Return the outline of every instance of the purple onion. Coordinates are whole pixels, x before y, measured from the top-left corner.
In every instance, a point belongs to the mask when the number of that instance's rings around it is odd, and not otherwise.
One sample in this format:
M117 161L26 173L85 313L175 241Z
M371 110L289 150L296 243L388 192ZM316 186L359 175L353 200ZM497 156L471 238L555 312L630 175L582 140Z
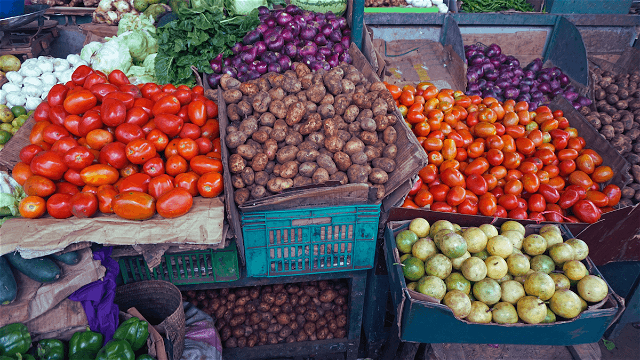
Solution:
M255 70L251 70L246 73L248 80L254 80L260 77L260 73L259 73Z
M263 41L258 41L254 44L253 48L254 47L256 52L256 56L261 56L267 49L266 43Z
M338 17L331 11L329 11L325 13L325 18L328 20L335 19Z
M318 48L317 47L314 43L313 46L309 45L305 46L299 51L299 55L304 57L305 56L314 56L316 53Z
M338 43L337 44L336 43L332 49L332 51L339 54L344 52L345 50L342 45L343 44Z
M334 29L333 28L330 24L326 24L321 27L320 32L322 34L326 37L330 37L329 36Z
M305 65L310 65L312 63L317 61L313 55L305 55L301 60L301 62L307 64Z
M249 80L246 74L247 73L239 73L237 77L237 79L241 82L245 82Z
M243 62L248 63L249 63L253 62L256 58L257 49L253 47L252 48L248 50L241 53L240 56Z
M243 51L243 44L240 42L238 42L231 47L231 52L232 50L233 55L236 55Z
M218 55L213 59L210 62L211 69L215 72L213 73L220 73L222 69L222 58L223 54L221 53Z
M294 39L298 37L300 33L301 29L300 25L297 22L296 24L295 20L290 22L286 25L285 29L289 29L293 35Z
M293 15L299 14L301 11L301 9L295 5L290 5L292 4L288 5L287 5L284 10L285 12L290 14Z
M589 99L583 96L579 96L577 100L578 103L583 106L588 106L592 104L592 101Z
M324 21L326 18L325 14L321 13L315 13L314 19L319 22L322 21Z
M504 89L504 94L505 98L510 99L515 99L520 95L520 91L518 88L512 87L506 87L508 88Z
M314 20L314 13L311 11L307 10L303 10L301 13L301 14L306 21L309 22Z
M351 64L353 61L350 54L347 52L345 52L339 55L339 60L348 64Z
M331 26L333 29L338 30L340 27L339 21L336 19L331 19L327 21Z
M332 50L326 47L319 47L317 51L317 52L322 54L326 57L328 57L332 54Z
M320 61L326 60L326 59L325 55L319 52L317 52L315 56L314 55L315 60Z
M486 79L486 80L494 82L495 81L498 79L499 73L495 69L491 70L491 69L484 72L484 76Z
M293 59L293 58L297 57L298 53L298 48L292 43L287 43L289 44L285 44L284 49L283 51L285 55Z
M468 91L476 91L480 89L479 85L477 84L479 83L472 83L468 85Z
M327 40L325 36L322 34L320 33L315 36L313 41L319 46L323 46L327 44Z
M351 31L350 29L346 28L347 29L343 29L342 32L343 37L348 37L346 38L350 39Z
M224 66L222 69L222 74L227 74L235 78L237 77L238 73L236 68L231 66Z
M269 14L269 10L268 7L264 6L260 6L258 7L259 15L267 15Z
M563 75L562 71L557 67L553 67L551 70L551 74L553 78Z
M565 87L570 84L570 80L568 76L565 74L561 74L558 78L559 82L560 80L561 87Z
M247 64L248 68L248 71L255 70L255 65L257 61L257 60Z
M553 91L557 90L562 88L561 87L560 81L556 80L553 80L549 82L549 84L552 92Z
M222 63L224 67L225 66L231 66L231 60L233 60L229 57L227 58L225 58Z
M529 111L534 111L538 108L540 103L537 101L532 101L530 102L529 103Z
M526 93L528 94L531 90L530 86L529 85L521 84L519 88L520 92L522 93Z
M241 63L237 68L239 74L241 73L245 73L249 71L249 65L245 63Z
M338 53L334 53L329 57L327 61L330 66L333 67L337 67L339 64L339 55Z
M478 54L471 57L469 63L472 65L478 65L482 64L482 63L485 58L485 56L481 54Z
M288 56L284 55L280 55L277 60L277 62L281 67L283 71L289 70L291 68L291 64L292 64L291 60Z
M477 83L480 89L481 88L482 88L486 86L487 82L485 79L480 79Z
M544 95L543 94L541 91L531 89L533 90L530 93L532 99L534 100L538 100L542 99Z
M338 43L341 41L342 37L342 35L340 31L338 30L333 30L329 35L329 40L333 42Z
M274 52L270 51L266 51L261 57L261 60L267 63L268 64L273 63L277 61L277 57Z
M346 18L342 17L338 17L337 19L339 24L339 29L341 30L345 30L347 28L348 24Z
M578 110L583 106L578 102L572 102L572 106L577 110Z
M286 12L281 12L276 16L276 20L279 25L282 26L286 25L286 24L292 20L293 20L293 16L290 14Z
M242 65L242 60L240 56L238 55L233 57L231 62L231 66L235 67L236 69L238 68L241 63Z
M482 91L482 96L483 98L490 97L496 97L496 92L492 89L486 89Z
M263 23L262 23L258 25L256 29L259 33L264 34L269 28L267 24Z
M553 97L560 95L562 95L564 92L562 88L558 88L558 89L553 90L551 94L552 94Z
M255 70L260 74L264 74L267 72L268 66L266 62L262 61L257 61L255 65Z
M259 40L260 40L261 33L257 30L252 30L247 33L243 38L243 42L245 45L249 45L254 43Z
M486 48L484 54L488 57L493 57L500 56L501 52L501 48L496 44L492 44Z
M306 19L301 15L299 14L294 16L293 22L297 24L299 27L301 29L305 27L307 23Z
M274 28L276 25L277 24L276 19L274 16L270 16L266 18L263 23L267 25L270 28Z
M268 71L271 72L281 73L282 71L282 67L276 62L272 63L271 62L268 66Z
M483 63L481 66L482 74L479 75L481 76L485 73L483 72L491 69L495 69L495 67L493 63L489 62L490 63Z
M280 51L283 47L284 43L284 39L280 36L272 35L267 39L266 43L269 50L276 51Z
M207 77L207 81L210 87L213 89L217 88L220 82L220 80L223 74L221 73L216 73L214 74L208 74Z
M531 100L531 98L530 94L526 93L522 93L517 97L516 101L518 102L525 101L527 102Z
M479 90L474 90L472 91L468 91L466 94L469 96L482 96L482 92Z
M499 60L500 59L498 59L494 57L489 59L489 63L493 65L495 67L493 68L498 68L501 64Z
M544 82L539 84L538 89L543 93L548 93L552 91L551 88L550 84L548 82Z
M281 31L280 35L285 43L288 43L294 40L294 36L292 31L290 29L286 28Z
M350 45L350 36L346 35L344 31L343 32L343 36L340 41L340 43L345 49L349 49Z
M317 28L307 26L301 30L300 34L300 38L302 38L304 40L313 40L315 37L317 33Z
M322 65L320 61L315 61L315 60L308 64L308 65L312 71L319 71L321 68L322 70Z

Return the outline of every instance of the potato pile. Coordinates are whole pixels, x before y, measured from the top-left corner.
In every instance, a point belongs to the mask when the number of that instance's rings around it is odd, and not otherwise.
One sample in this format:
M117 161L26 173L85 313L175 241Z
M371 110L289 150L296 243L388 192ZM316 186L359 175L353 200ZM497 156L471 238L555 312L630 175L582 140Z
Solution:
M183 298L214 317L218 331L224 346L228 348L239 347L251 347L260 345L343 338L347 338L348 306L349 287L345 279L344 280L320 281L214 290L184 291Z
M243 83L229 76L222 76L221 81L229 122L225 143L230 150L229 169L232 174L235 202L240 205L251 199L259 199L282 191L288 188L321 183L334 179L342 184L353 183L366 183L376 188L378 199L385 196L385 184L396 167L397 134L393 126L396 122L395 101L382 82L371 83L352 65L344 63L328 71L311 72L305 64L293 63L292 69L283 74L267 73L258 79Z
M634 181L622 190L621 207L629 206L640 201L640 71L636 70L627 74L617 74L597 68L593 71L597 80L594 90L597 112L592 111L587 107L583 107L579 110L586 118L613 146L632 166L631 171Z

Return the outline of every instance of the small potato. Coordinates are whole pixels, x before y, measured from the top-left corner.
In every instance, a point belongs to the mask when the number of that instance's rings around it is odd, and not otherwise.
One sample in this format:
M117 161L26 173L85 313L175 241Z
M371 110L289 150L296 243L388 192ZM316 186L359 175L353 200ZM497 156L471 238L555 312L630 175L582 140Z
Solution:
M290 318L288 314L284 313L281 313L276 316L276 318L277 322L282 325L288 325L290 322Z
M269 112L273 114L276 118L281 119L282 119L286 118L287 114L287 108L282 100L272 100L269 106Z
M386 91L380 91L378 97L386 102L387 108L387 112L393 111L396 107L395 99L393 99L393 97L390 92L385 90Z
M339 181L341 185L344 185L348 183L348 177L345 172L341 171L338 171L330 176L330 180Z
M274 162L276 161L269 161L266 166L264 171L270 174L269 177L270 175L269 179L273 178L272 173L276 163Z
M342 115L343 119L348 123L350 123L356 120L360 112L360 110L358 106L354 105L349 105L346 109Z
M377 125L374 119L370 118L365 118L358 121L360 122L360 126L363 131L374 132L377 130Z
M305 140L299 145L298 146L298 147L300 151L305 150L318 150L319 148L318 144L315 143L309 140Z
M244 181L241 176L241 175L236 174L231 177L232 186L236 189L244 188L246 186Z
M312 142L318 145L319 147L324 145L324 143L325 135L321 132L315 132L308 135L307 140Z
M253 185L254 184L255 176L254 170L250 167L245 167L241 173L242 179L247 186Z
M289 131L286 137L285 138L285 143L288 145L292 145L296 146L303 142L303 138L301 134L298 132L296 132L291 129L289 129Z
M327 137L331 137L337 135L338 128L338 124L334 121L334 118L328 118L323 120L323 127L324 135Z
M287 96L283 99L283 103L285 104L285 107L289 108L291 105L297 102L302 102L303 104L307 101L305 100L301 100L300 97L292 94Z
M348 107L350 106L351 102L351 97L345 94L341 94L341 95L336 96L333 103L336 114L341 115L343 115Z
M266 91L268 92L271 88L271 87L268 81L264 78L259 78L255 80L255 84L257 85L260 91Z
M275 100L283 100L286 95L286 93L282 88L278 87L279 88L272 88L268 93L272 101Z
M377 158L372 160L372 166L375 168L379 168L386 172L386 173L390 173L394 171L396 166L396 164L394 160L387 158Z
M286 92L291 93L295 93L299 92L302 88L302 84L301 83L296 77L290 76L285 76L282 87Z
M224 101L228 104L233 103L239 103L242 98L242 92L239 90L235 89L231 89L229 90L223 91L223 97Z
M254 172L261 172L265 169L267 164L269 160L268 156L264 153L259 153L255 155L251 161L250 165Z
M329 174L327 170L323 168L318 168L314 173L312 176L312 180L314 184L320 184L324 183L329 180Z
M261 125L264 126L272 128L276 120L276 117L270 112L266 112L262 114L261 115L259 119Z
M382 115L386 115L388 108L387 103L384 99L380 98L376 98L373 102L372 109L374 116Z
M345 130L338 130L336 136L340 139L345 143L349 141L352 137L351 133Z
M387 182L388 180L388 174L383 170L379 168L373 168L370 174L369 175L369 181L370 181L374 184L383 184Z
M301 163L310 162L314 162L317 158L319 154L320 153L316 150L300 150L297 154L295 159Z
M323 123L321 115L317 113L310 113L306 122L301 126L300 131L300 135L307 135L317 131L321 129L323 125Z
M313 184L312 178L298 175L293 179L294 187L298 187L305 186Z
M368 179L369 172L367 172L367 170L364 166L356 164L354 164L349 167L347 171L347 175L349 179L349 183L366 183Z
M238 113L238 105L236 104L228 104L227 107L227 116L229 120L235 122L235 121L239 121L241 118L239 114ZM229 132L228 129L227 132Z
M260 91L258 86L254 83L244 82L246 83L242 83L239 87L238 90L240 90L244 95L251 96L255 95Z
M251 191L251 197L254 199L259 199L264 197L268 195L265 187L260 185L256 185Z
M359 93L357 92L353 94L353 104L355 104L358 108L363 109L370 109L372 104L370 103L371 99L364 93Z
M292 125L300 122L304 116L306 112L305 105L301 102L295 102L289 106L286 116L286 120L287 125L292 126Z
M294 62L290 68L294 69L297 76L299 78L311 73L311 71L306 64L298 62Z
M374 118L373 113L370 109L362 109L359 113L356 119L357 120L361 120L367 118Z
M326 94L322 99L319 104L321 105L325 104L329 104L333 105L334 103L334 96L331 94Z
M241 145L245 143L247 139L247 135L245 133L238 131L234 131L236 132L229 133L226 135L225 140L226 146L231 149L234 149Z
M392 127L388 127L383 133L383 138L385 143L388 144L395 144L397 140L397 134L396 130Z
M317 111L321 115L323 119L329 118L333 118L335 115L335 110L333 105L331 104L323 104L319 106Z
M241 205L248 201L250 197L250 191L246 188L241 188L243 189L238 189L234 191L234 201L239 205Z
M300 165L298 170L301 176L309 177L309 178L313 176L318 167L318 164L314 162L305 162Z
M338 171L337 167L331 156L325 154L321 154L317 157L316 161L319 166L327 171L329 175L333 174Z
M341 151L344 146L345 142L343 140L336 136L326 137L324 144L326 149L333 153L335 153Z
M344 152L340 151L338 151L333 155L333 159L337 167L340 171L346 171L352 163L349 155Z
M237 153L245 159L247 160L251 160L257 153L256 149L252 146L247 144L239 145L236 149Z
M341 77L334 73L332 74L331 72L324 76L324 84L327 89L329 93L333 94L334 96L338 95L342 92L342 88Z
M267 92L263 91L261 91L254 96L252 102L253 110L259 113L263 113L269 110L269 106L271 102L271 98Z
M387 91L387 89L383 82L379 81L371 84L369 88L370 91Z
M309 73L301 77L299 77L302 87L302 89L308 90L313 84L312 85L313 74Z
M270 135L270 138L276 141L277 142L281 142L285 140L287 135L287 129L283 129L279 128L273 130Z
M276 154L276 158L278 162L278 163L283 164L289 161L292 161L296 159L297 154L299 150L296 146L292 145L287 145L279 150Z
M308 100L317 104L319 104L326 94L326 89L324 85L322 84L317 84L315 85L311 85L306 91L307 96Z
M284 75L273 72L270 72L264 75L271 85L271 87L281 87L284 80Z
M298 101L305 103L309 101L307 96L306 91L301 91L299 92L298 92L296 96L297 96Z
M267 186L266 186L269 191L273 193L278 193L293 186L293 180L291 179L286 179L279 177L275 177L277 178L271 179L267 182Z
M238 128L238 131L240 131L246 135L247 137L251 137L253 133L257 131L258 129L258 119L257 119L253 116L249 116L243 120Z
M338 328L344 328L347 324L348 320L346 315L342 314L343 315L339 315L336 317L336 321Z
M364 152L369 160L377 158L382 156L382 151L383 150L378 147L372 146L367 145L369 146L365 146L364 151Z
M354 164L363 165L367 164L367 163L369 160L366 154L362 151L359 152L351 155L350 156L351 162Z
M386 146L385 146L384 150L383 148L382 156L386 158L393 159L391 160L395 159L395 158L397 154L397 148L395 144L391 144Z
M246 165L246 161L241 155L237 154L232 154L229 158L229 169L232 173L236 174L241 172L244 168Z
M237 104L238 108L238 114L239 114L241 118L245 118L253 113L252 105L247 101L243 99Z
M265 142L269 139L269 133L263 130L259 130L255 132L251 136L253 140L261 144Z
M232 89L238 89L241 84L241 82L235 78L234 78L227 74L226 74L221 77L220 82L222 89L226 91Z
M378 142L378 136L376 132L364 131L360 134L360 138L364 144L368 145L372 145Z
M288 161L282 165L282 167L280 171L280 175L282 178L289 179L293 179L298 173L298 163L295 161Z
M351 94L355 92L355 85L351 80L347 79L343 79L341 80L342 90L342 94Z

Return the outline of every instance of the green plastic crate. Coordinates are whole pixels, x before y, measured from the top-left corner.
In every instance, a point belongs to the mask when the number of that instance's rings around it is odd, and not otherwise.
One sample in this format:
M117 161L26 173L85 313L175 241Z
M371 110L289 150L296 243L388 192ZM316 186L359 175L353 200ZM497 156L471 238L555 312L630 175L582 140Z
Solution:
M147 264L142 256L125 257L118 259L121 274L124 284L145 280L165 280L177 285L182 285L225 282L238 280L240 275L238 264L237 252L234 241L230 245L220 250L212 250L214 249L192 251L163 255L161 264L152 271L149 271Z
M369 269L373 267L380 210L380 204L326 207L276 211L261 211L242 214L242 227L248 276L257 277L275 277L293 275Z

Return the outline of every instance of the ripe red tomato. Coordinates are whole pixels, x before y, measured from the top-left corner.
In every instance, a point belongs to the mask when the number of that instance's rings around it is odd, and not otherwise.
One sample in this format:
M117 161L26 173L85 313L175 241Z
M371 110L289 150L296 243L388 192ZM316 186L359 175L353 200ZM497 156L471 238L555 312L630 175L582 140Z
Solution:
M74 92L67 95L63 103L64 109L70 114L78 115L83 113L93 108L97 103L98 99L91 91L87 90L79 90L81 91Z
M463 174L457 170L452 168L448 168L441 173L440 178L443 183L444 184L450 187L457 186L465 186L465 180Z
M533 194L529 197L528 202L528 209L534 212L542 212L545 210L546 206L546 202L544 198L541 194Z
M586 199L590 201L595 205L600 208L607 207L609 202L609 200L607 196L602 192L594 190L587 191L586 198Z
M613 170L608 166L600 166L596 168L595 169L591 175L593 181L599 183L603 183L609 181L613 176Z
M189 161L191 170L200 176L206 173L214 171L215 172L222 172L223 168L222 162L218 159L216 159L203 155L199 155L194 157Z
M55 124L51 124L43 129L43 140L48 143L51 144L55 143L58 140L64 137L69 137L69 133L64 126L59 125Z
M212 141L207 138L201 137L195 140L198 147L199 155L206 154L213 151L213 145Z
M155 177L161 175L165 173L164 161L159 157L155 157L148 160L143 164L142 168L142 172L150 176L151 177Z
M178 135L183 127L184 123L183 119L175 115L167 113L162 113L155 116L154 121L157 128L170 137L174 137Z
M127 76L120 70L115 69L108 76L108 81L112 84L119 85L117 86L123 85L130 84L130 82Z
M105 97L102 103L100 112L102 121L106 126L115 127L125 122L127 113L126 105L122 101L118 99ZM113 92L108 95L114 94Z
M214 139L219 138L220 133L219 130L219 124L218 120L214 119L210 119L205 122L205 123L201 128L201 136L205 138L213 140Z
M591 178L585 172L578 170L569 174L569 183L576 185L579 185L586 189L589 189L593 184L593 182Z
M59 154L51 151L43 151L34 156L30 164L30 168L33 174L43 176L51 180L57 180L61 179L68 168Z
M54 106L63 105L68 92L69 88L62 84L55 84L49 91L47 95L47 104L50 106Z
M115 197L118 193L113 185L103 185L98 187L96 196L98 200L98 207L101 212L106 214L113 213L113 201Z
M101 164L106 164L111 166L119 170L123 168L130 163L126 156L126 145L120 142L113 142L104 146L100 151L98 159Z
M544 197L545 201L549 204L554 204L559 200L560 196L559 191L547 184L542 183L539 187L538 192L540 194Z
M193 197L188 191L182 188L174 188L161 196L157 201L156 208L158 214L165 218L172 218L184 215L189 211L193 204Z
M420 207L424 207L432 204L434 199L432 193L427 189L420 189L415 195L413 199L414 203L418 206Z
M188 116L191 122L198 126L202 126L206 124L207 118L207 111L205 103L202 101L196 100L189 103L188 108Z
M142 192L146 193L148 190L148 185L151 179L149 175L142 173L135 173L123 179L119 184L118 189L120 192L124 192L133 191Z
M23 188L26 195L33 196L38 196L44 198L49 196L56 192L56 186L53 181L45 177L37 175L33 175L27 179L24 183Z
M620 188L616 185L612 184L608 184L603 190L603 192L607 197L609 199L608 204L609 207L612 207L618 204L621 198L621 192Z
M155 145L152 142L145 139L138 139L130 142L126 145L125 152L128 160L135 164L144 164L148 160L156 156L157 153Z
M71 136L67 136L60 139L55 142L52 146L50 150L57 153L62 156L69 150L74 147L79 145L77 141L72 137Z
M497 197L498 205L502 206L505 210L509 211L518 208L518 198L516 195L507 193Z
M65 172L64 176L64 180L65 180L70 183L77 186L84 186L86 185L82 179L82 178L79 171L74 169L69 169Z
M216 118L218 114L218 108L217 104L213 101L206 98L205 102L207 113L207 118L210 119Z
M34 111L33 117L35 122L49 121L49 114L50 106L47 100L41 102Z
M81 119L78 124L78 132L81 136L85 136L91 131L96 129L100 129L104 126L100 116L100 112L96 110L90 110L85 113Z
M32 159L39 153L44 151L44 150L41 146L33 144L31 144L22 148L19 153L19 157L21 162L27 165L29 165L30 164Z
M113 142L114 138L113 134L107 130L103 129L96 129L90 131L86 136L86 143L90 148L98 151L108 144Z
M540 185L540 181L536 174L527 173L529 174L524 174L521 180L524 190L529 193L534 193L538 191Z
M158 176L151 179L148 185L148 193L156 199L163 195L167 192L175 187L174 184L173 179L171 176L164 174Z
M19 206L19 211L21 216L27 218L37 218L43 215L46 211L46 203L44 199L40 197L36 196L27 196L20 201Z
M46 209L49 215L57 219L63 219L71 217L73 215L71 211L72 207L71 201L72 195L64 193L56 193L49 198L46 202Z
M113 203L113 209L116 215L129 220L145 220L151 218L155 213L155 200L151 195L141 192L130 191L132 192L122 192L115 196Z
M209 198L218 196L222 193L223 189L223 184L222 175L218 172L210 172L201 176L198 180L197 185L198 191L201 196Z
M195 173L191 171L189 172L181 173L177 175L174 180L175 187L185 188L192 196L197 196L198 194L197 182L198 182L200 176Z
M87 218L93 216L98 209L98 201L96 195L92 193L88 192L80 192L80 193L73 195L71 199L71 211L73 215L79 218Z
M176 115L180 110L181 104L177 97L173 95L167 95L158 100L154 105L152 109L152 113L155 117L161 114L171 114Z
M79 192L78 186L68 182L60 182L56 183L56 192L54 193L62 193L72 195L74 195Z
M495 196L490 193L486 193L480 197L478 204L478 208L481 214L487 216L493 216L496 212L497 208L497 204Z
M109 165L101 164L94 164L96 165L91 165L83 169L80 173L82 180L88 185L97 187L103 185L114 184L117 180L118 182L119 174L118 170L113 167Z
M74 169L79 171L92 164L95 158L94 154L90 150L83 146L75 146L67 151L64 155L64 162L69 168Z
M602 213L594 203L589 200L578 200L572 208L573 213L580 221L588 223L594 223L600 219Z
M472 174L467 177L466 182L466 188L470 190L475 194L479 196L485 194L488 190L488 186L486 181L481 175Z
M201 136L201 129L197 125L190 123L185 123L182 128L179 134L180 139L181 138L187 138L195 140Z

